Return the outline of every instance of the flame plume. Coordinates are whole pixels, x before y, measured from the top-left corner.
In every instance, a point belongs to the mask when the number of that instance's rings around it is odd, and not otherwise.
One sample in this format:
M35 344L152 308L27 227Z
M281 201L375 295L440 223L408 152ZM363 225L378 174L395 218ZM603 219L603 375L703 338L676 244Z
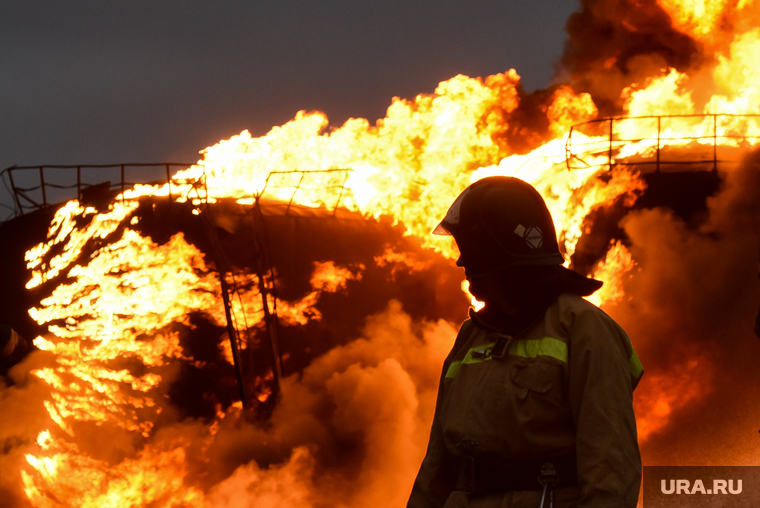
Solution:
M246 131L202 151L203 160L164 185L141 185L124 192L103 213L72 200L55 212L46 241L27 251L28 289L44 295L29 313L48 332L34 341L39 350L11 372L15 386L0 386L0 409L24 422L0 424L0 492L15 507L117 506L121 507L402 506L425 448L440 368L466 307L452 260L458 255L454 243L428 234L464 187L488 175L513 175L536 185L553 214L567 263L606 282L594 298L629 331L647 372L635 396L645 463L752 463L759 451L740 437L716 440L720 432L741 436L760 414L742 405L759 346L745 339L756 296L752 284L758 229L760 181L756 151L760 105L758 2L751 1L585 0L571 19L557 85L527 95L515 70L483 78L455 76L415 99L394 99L383 120L350 119L340 128L330 128L325 114L299 112L293 120L256 139ZM276 309L286 343L279 397L267 390L275 373L253 362L255 391L263 404L277 400L266 422L250 423L236 397L221 285L223 280L239 289L228 313L246 332L245 349L258 351L267 313ZM260 275L243 252L230 253L229 267L220 266L194 220L205 219L234 240L244 235L244 215L256 205L267 211L277 294L262 296ZM697 160L720 177L721 185L685 213L645 204L663 181L672 194L688 194L675 171ZM700 418L706 429L689 427L680 440L672 438L689 418ZM741 408L745 416L729 421L719 417ZM683 443L705 439L698 449Z

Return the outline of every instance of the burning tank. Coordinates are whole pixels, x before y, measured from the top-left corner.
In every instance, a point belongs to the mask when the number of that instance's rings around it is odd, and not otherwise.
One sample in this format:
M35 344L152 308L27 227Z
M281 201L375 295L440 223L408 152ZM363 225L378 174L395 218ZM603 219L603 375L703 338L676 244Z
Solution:
M434 93L393 101L385 118L374 124L356 118L332 129L323 113L303 113L258 139L246 132L204 150L202 161L171 176L169 182L120 189L105 205L71 199L38 221L47 233L14 249L26 252L8 276L24 287L7 304L30 315L9 324L37 348L0 379L0 412L14 416L0 422L0 494L10 507L68 507L403 506L426 445L441 363L466 312L468 297L454 264L455 245L428 234L456 194L474 180L496 174L517 176L538 187L553 214L567 263L606 282L593 299L629 331L646 371L635 400L644 464L750 465L760 456L757 434L760 411L750 404L760 381L755 367L760 346L751 329L757 305L756 255L760 228L756 56L760 51L757 7L753 2L704 4L587 0L568 22L569 39L562 64L568 82L528 94L514 70L480 79L457 76L439 84Z

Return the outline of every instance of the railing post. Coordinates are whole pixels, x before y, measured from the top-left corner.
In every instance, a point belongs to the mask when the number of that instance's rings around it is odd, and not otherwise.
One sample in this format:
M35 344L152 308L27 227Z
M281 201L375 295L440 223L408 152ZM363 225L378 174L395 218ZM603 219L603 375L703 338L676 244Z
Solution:
M286 215L289 215L288 214L296 193L300 188L301 184L305 178L306 172L302 170L301 175L299 181L294 190L286 209Z
M345 185L348 179L350 169L345 169L345 176L341 186L338 198L333 212L333 216L337 216L337 210L339 206L340 201L342 198L343 193L345 189Z
M656 160L656 172L660 172L660 154L661 132L661 116L657 116L657 137Z
M44 168L45 167L41 166L39 168L41 187L42 196L43 200L43 208L47 207L46 197L46 193L44 175Z
M713 170L715 172L717 172L717 114L713 114L713 126L714 130L713 135L714 140L713 147L713 157L714 155L713 162L714 163Z
M125 198L124 194L125 190L125 166L123 163L120 167L121 173L121 187L122 205L126 204L125 203Z
M205 172L205 168L204 167L203 177L204 193L205 191L204 201L206 206L208 206L209 197L207 180L207 176Z
M81 206L81 166L77 166L77 199Z
M574 126L571 126L568 136L566 140L565 146L566 162L567 170L570 171L570 155L571 157L570 151L571 139L573 132Z
M227 272L222 268L218 268L219 273L222 297L227 325L227 331L232 353L238 386L239 395L241 399L244 409L248 409L249 405L245 390L240 353L239 335L234 323L230 299L230 289L226 277ZM221 245L219 245L216 249L221 249ZM209 230L214 227L210 225Z
M166 175L168 187L169 195L169 206L171 209L173 198L172 199L171 179L171 175L170 166L171 165L167 164L165 165L166 171Z
M13 193L14 200L16 203L17 210L19 215L23 215L23 211L18 195L17 189L16 189L12 174L13 172L13 168L10 168L8 171L10 182Z
M613 123L614 119L610 117L609 122L609 144L608 159L609 169L611 172L613 163L612 164L613 141Z

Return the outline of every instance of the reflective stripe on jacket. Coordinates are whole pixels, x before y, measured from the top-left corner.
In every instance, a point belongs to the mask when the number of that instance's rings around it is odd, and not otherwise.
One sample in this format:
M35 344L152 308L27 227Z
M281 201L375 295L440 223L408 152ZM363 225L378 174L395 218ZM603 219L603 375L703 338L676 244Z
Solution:
M641 466L631 394L644 371L627 335L617 323L597 307L576 295L562 294L547 310L543 318L518 337L510 337L477 327L472 320L467 320L460 329L454 347L444 363L428 450L417 477L408 504L409 508L443 507L455 487L464 442L469 454L497 454L512 462L522 459L541 459L576 454L579 489L571 505L583 507L636 507L641 479ZM512 506L506 501L510 496L494 497L494 506Z

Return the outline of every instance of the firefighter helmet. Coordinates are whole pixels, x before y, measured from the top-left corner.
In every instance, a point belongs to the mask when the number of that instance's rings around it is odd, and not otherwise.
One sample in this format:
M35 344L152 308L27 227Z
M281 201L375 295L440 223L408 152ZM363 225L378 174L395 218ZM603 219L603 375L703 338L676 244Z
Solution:
M461 254L458 264L465 267L469 276L485 275L508 266L533 265L561 265L564 260L559 250L552 218L541 195L529 184L517 178L501 176L495 176L482 179L470 185L459 195L449 209L445 217L432 233L437 234L446 234L454 236Z

